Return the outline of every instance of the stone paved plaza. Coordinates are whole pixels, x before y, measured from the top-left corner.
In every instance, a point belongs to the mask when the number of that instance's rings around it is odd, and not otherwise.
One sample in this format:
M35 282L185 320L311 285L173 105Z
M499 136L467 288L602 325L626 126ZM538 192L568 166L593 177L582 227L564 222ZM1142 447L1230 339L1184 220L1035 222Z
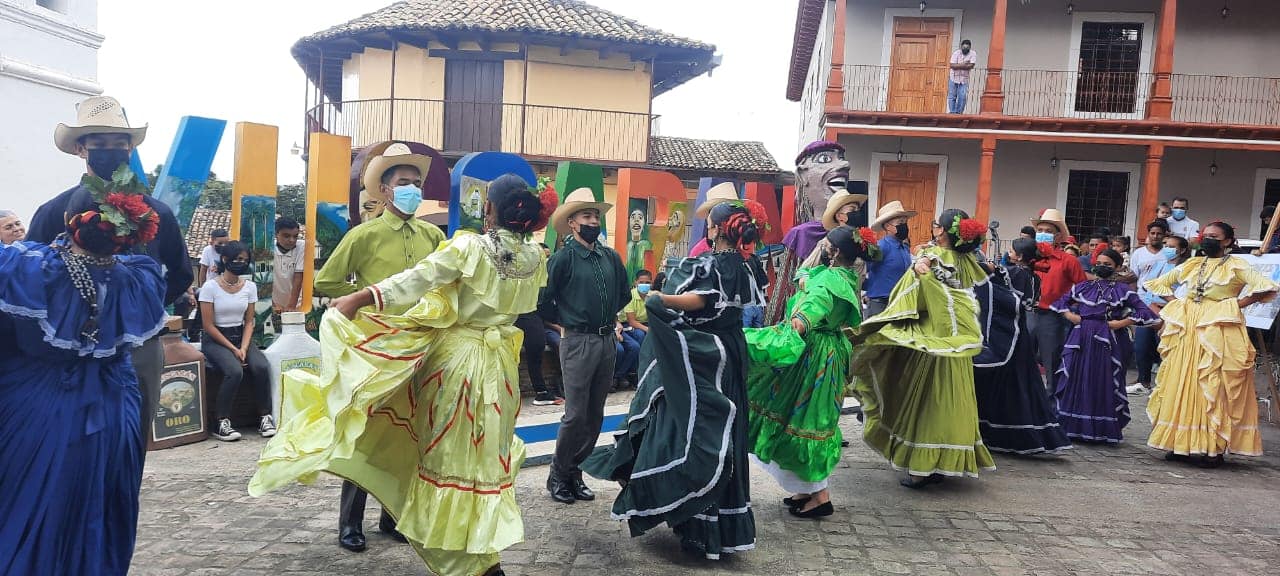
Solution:
M1144 447L1148 427L1142 398L1132 397L1135 420L1126 431L1129 439L1118 447L1080 446L1059 458L1017 458L997 455L998 470L977 480L957 480L919 493L898 486L895 474L857 440L861 428L852 417L844 423L846 435L856 438L832 479L837 514L822 521L797 520L786 514L779 501L783 495L766 475L753 470L753 501L758 529L757 550L716 563L683 556L676 539L665 528L638 539L628 538L625 525L609 520L608 509L617 487L590 481L600 496L594 503L555 505L542 489L547 467L526 468L520 475L519 490L528 541L503 553L504 570L514 576L634 574L783 575L801 576L875 574L979 575L1154 574L1275 574L1280 567L1280 427L1264 423L1264 447L1271 455L1256 459L1232 458L1217 471L1163 461L1161 454ZM343 551L335 544L339 482L329 477L310 487L294 486L259 499L248 496L245 487L264 441L250 433L233 445L210 441L149 454L144 480L137 550L132 573L140 576L179 575L339 574L416 575L428 573L410 548L380 535L376 528L377 508L370 503L365 524L370 548L360 555Z

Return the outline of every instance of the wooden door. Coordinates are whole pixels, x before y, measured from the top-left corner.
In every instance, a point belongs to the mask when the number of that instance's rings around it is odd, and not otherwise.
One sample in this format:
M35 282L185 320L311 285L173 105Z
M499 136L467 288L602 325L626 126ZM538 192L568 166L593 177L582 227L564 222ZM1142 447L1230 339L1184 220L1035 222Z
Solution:
M912 248L931 240L931 224L936 216L935 211L939 173L939 164L908 162L887 162L880 165L880 175L878 191L878 202L882 206L889 202L896 200L901 202L905 209L916 211L917 215L909 220L910 235Z
M899 112L945 113L949 79L949 65L951 54L952 20L943 18L919 18L897 17L894 21L894 34L889 85L888 111Z
M470 152L501 151L501 144L503 106L502 101L504 65L502 61L491 61L456 59L449 59L446 64L444 120L444 149L453 152Z

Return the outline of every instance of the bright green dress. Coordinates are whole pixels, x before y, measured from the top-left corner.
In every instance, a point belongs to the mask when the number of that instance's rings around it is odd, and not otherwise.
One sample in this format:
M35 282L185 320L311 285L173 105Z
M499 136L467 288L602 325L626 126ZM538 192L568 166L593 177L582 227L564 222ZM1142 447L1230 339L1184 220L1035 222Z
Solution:
M784 489L798 493L812 493L822 489L840 457L842 439L838 421L847 384L852 345L842 331L846 327L856 328L861 321L858 279L853 269L818 266L808 270L804 286L788 303L788 319L772 327L745 330L752 362L748 376L748 398L750 406L749 446L755 461L775 478ZM799 336L791 326L790 318L800 318L806 326L804 337Z
M499 562L498 552L523 540L523 524L513 485L525 455L524 444L513 434L520 405L517 360L523 333L512 326L517 315L535 310L538 293L546 281L545 260L538 246L505 231L495 237L462 232L410 269L372 286L380 313L362 313L353 322L335 311L326 312L321 327L323 369L319 378L298 370L286 373L282 387L284 422L263 451L248 490L255 497L295 481L311 483L320 472L330 472L353 482L377 497L433 573L445 575L480 575Z
M910 268L891 292L886 310L864 322L855 338L852 358L854 394L861 401L865 419L864 442L889 460L891 466L915 476L939 475L976 477L979 469L993 470L996 466L979 433L972 358L981 351L982 337L978 316L979 306L970 288L988 280L973 254L962 254L940 246L923 249L920 256L930 259L933 273L919 276Z

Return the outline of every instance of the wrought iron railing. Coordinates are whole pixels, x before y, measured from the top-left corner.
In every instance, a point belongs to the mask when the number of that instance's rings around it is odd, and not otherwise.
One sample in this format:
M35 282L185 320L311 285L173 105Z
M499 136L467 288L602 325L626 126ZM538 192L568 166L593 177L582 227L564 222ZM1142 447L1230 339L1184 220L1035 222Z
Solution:
M306 125L309 132L319 131L352 137L352 147L360 147L386 140L403 140L420 142L446 152L502 151L535 156L577 159L635 162L647 162L650 135L658 129L657 116L640 113L534 105L397 98L331 102L316 106L307 111Z
M1099 119L1141 119L1146 117L1155 75L1148 73L1131 73L1006 69L1001 72L1004 101L1002 113L1011 116ZM1280 78L1217 76L1173 74L1171 78L1172 120L1177 122L1269 126L1280 125ZM946 96L949 86L948 74L944 69L928 72L895 70L887 66L851 65L844 67L844 105L847 110L866 111L943 113L948 111ZM981 68L972 70L964 91L966 98L963 114L979 114L987 72Z

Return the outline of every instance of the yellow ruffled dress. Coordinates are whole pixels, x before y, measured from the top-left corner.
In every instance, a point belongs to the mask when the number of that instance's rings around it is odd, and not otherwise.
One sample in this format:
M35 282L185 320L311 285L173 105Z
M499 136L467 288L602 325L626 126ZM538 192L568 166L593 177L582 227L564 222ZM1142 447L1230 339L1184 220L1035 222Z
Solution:
M1168 273L1145 284L1154 296L1172 298L1177 285L1186 284L1187 297L1174 299L1160 313L1164 321L1159 348L1163 363L1156 379L1157 386L1148 401L1147 412L1154 427L1147 442L1149 446L1182 455L1201 455L1212 457L1228 453L1252 456L1262 455L1261 437L1258 428L1258 407L1254 382L1255 354L1237 299L1243 295L1269 294L1265 299L1270 300L1279 286L1257 272L1244 260L1236 257L1218 258L1195 257Z
M537 245L506 231L492 235L460 234L411 269L372 286L378 312L363 313L353 322L335 311L326 312L320 328L324 369L318 378L297 370L286 374L282 386L285 420L260 456L259 467L248 488L255 497L294 481L309 483L322 471L344 477L374 495L397 520L397 526L432 571L445 576L483 574L499 562L498 552L523 540L523 525L513 486L525 455L523 442L513 435L520 402L517 360L523 333L512 326L517 315L535 310L539 289L546 284L545 259Z

